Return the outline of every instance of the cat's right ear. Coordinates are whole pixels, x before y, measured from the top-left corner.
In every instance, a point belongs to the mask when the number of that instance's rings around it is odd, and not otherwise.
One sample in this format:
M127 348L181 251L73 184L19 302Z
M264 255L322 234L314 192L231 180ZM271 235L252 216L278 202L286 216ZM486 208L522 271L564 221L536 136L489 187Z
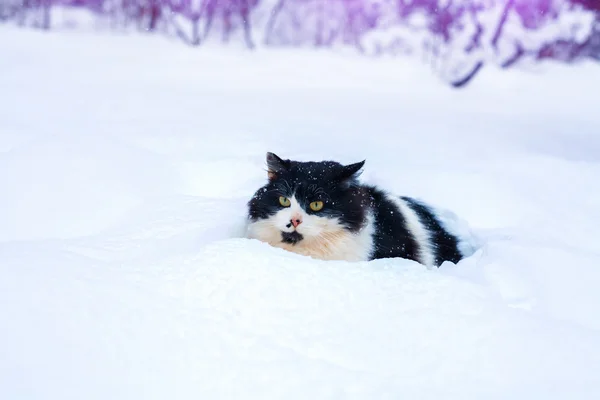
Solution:
M363 161L348 165L343 166L341 171L335 179L342 185L342 187L346 188L350 185L352 185L361 174L361 170L365 163L365 159Z
M266 160L268 168L268 179L273 180L277 178L278 174L285 171L289 168L290 164L290 160L283 160L275 154L271 152L267 152L266 156Z

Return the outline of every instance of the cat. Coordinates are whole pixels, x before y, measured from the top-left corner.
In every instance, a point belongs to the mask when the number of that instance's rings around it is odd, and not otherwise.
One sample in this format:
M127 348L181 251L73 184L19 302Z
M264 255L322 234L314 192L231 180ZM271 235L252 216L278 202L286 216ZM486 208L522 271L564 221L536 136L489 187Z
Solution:
M336 161L304 162L282 159L274 153L268 152L266 158L268 169L268 182L256 191L248 203L248 220L246 236L292 252L322 260L368 261L376 259L398 257L416 261L428 267L439 267L445 260L455 264L471 253L458 236L447 229L432 207L417 199L404 196L394 196L375 186L362 184L357 181L366 160L344 166Z

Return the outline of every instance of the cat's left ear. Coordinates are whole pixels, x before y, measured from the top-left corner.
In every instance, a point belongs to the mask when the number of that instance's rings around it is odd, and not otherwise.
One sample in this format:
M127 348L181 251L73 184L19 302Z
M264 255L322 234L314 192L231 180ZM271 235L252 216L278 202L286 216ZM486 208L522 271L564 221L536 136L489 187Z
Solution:
M341 173L338 177L342 180L347 180L351 178L357 178L362 173L361 169L364 165L366 160L363 160L363 161L348 165L344 166Z
M268 168L268 179L273 180L277 178L278 174L287 170L290 166L290 160L283 160L278 156L272 152L268 152L266 156L266 160Z

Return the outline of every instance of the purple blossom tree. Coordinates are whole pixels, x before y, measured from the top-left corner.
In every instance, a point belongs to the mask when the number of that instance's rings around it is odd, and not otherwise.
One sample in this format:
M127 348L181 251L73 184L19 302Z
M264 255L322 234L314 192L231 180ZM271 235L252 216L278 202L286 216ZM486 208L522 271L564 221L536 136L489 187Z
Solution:
M352 47L367 56L388 53L418 53L440 72L444 79L456 87L462 87L469 83L487 63L509 68L526 59L541 62L548 59L571 63L586 59L600 61L600 0L595 0L0 0L0 22L48 30L53 28L52 10L57 7L87 10L99 19L106 20L113 29L132 29L178 37L191 46L199 46L209 39L227 43L239 39L250 49L257 45L272 46Z

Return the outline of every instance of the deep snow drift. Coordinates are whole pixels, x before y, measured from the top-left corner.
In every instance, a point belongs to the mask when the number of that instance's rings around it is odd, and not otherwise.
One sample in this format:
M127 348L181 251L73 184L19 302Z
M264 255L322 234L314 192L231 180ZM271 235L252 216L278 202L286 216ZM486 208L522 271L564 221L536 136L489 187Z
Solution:
M597 265L600 254L600 114L594 97L600 88L600 69L595 65L568 67L548 64L534 72L485 70L465 92L444 87L424 66L406 59L371 59L296 50L249 52L209 48L193 50L159 38L36 33L0 26L0 397L8 399L324 399L328 398L393 399L594 399L600 397L600 270ZM397 193L420 197L463 217L483 240L483 248L463 262L432 271L407 260L381 260L369 263L319 262L242 238L246 200L265 179L264 158L266 151L298 159L367 160L362 180L383 185Z

